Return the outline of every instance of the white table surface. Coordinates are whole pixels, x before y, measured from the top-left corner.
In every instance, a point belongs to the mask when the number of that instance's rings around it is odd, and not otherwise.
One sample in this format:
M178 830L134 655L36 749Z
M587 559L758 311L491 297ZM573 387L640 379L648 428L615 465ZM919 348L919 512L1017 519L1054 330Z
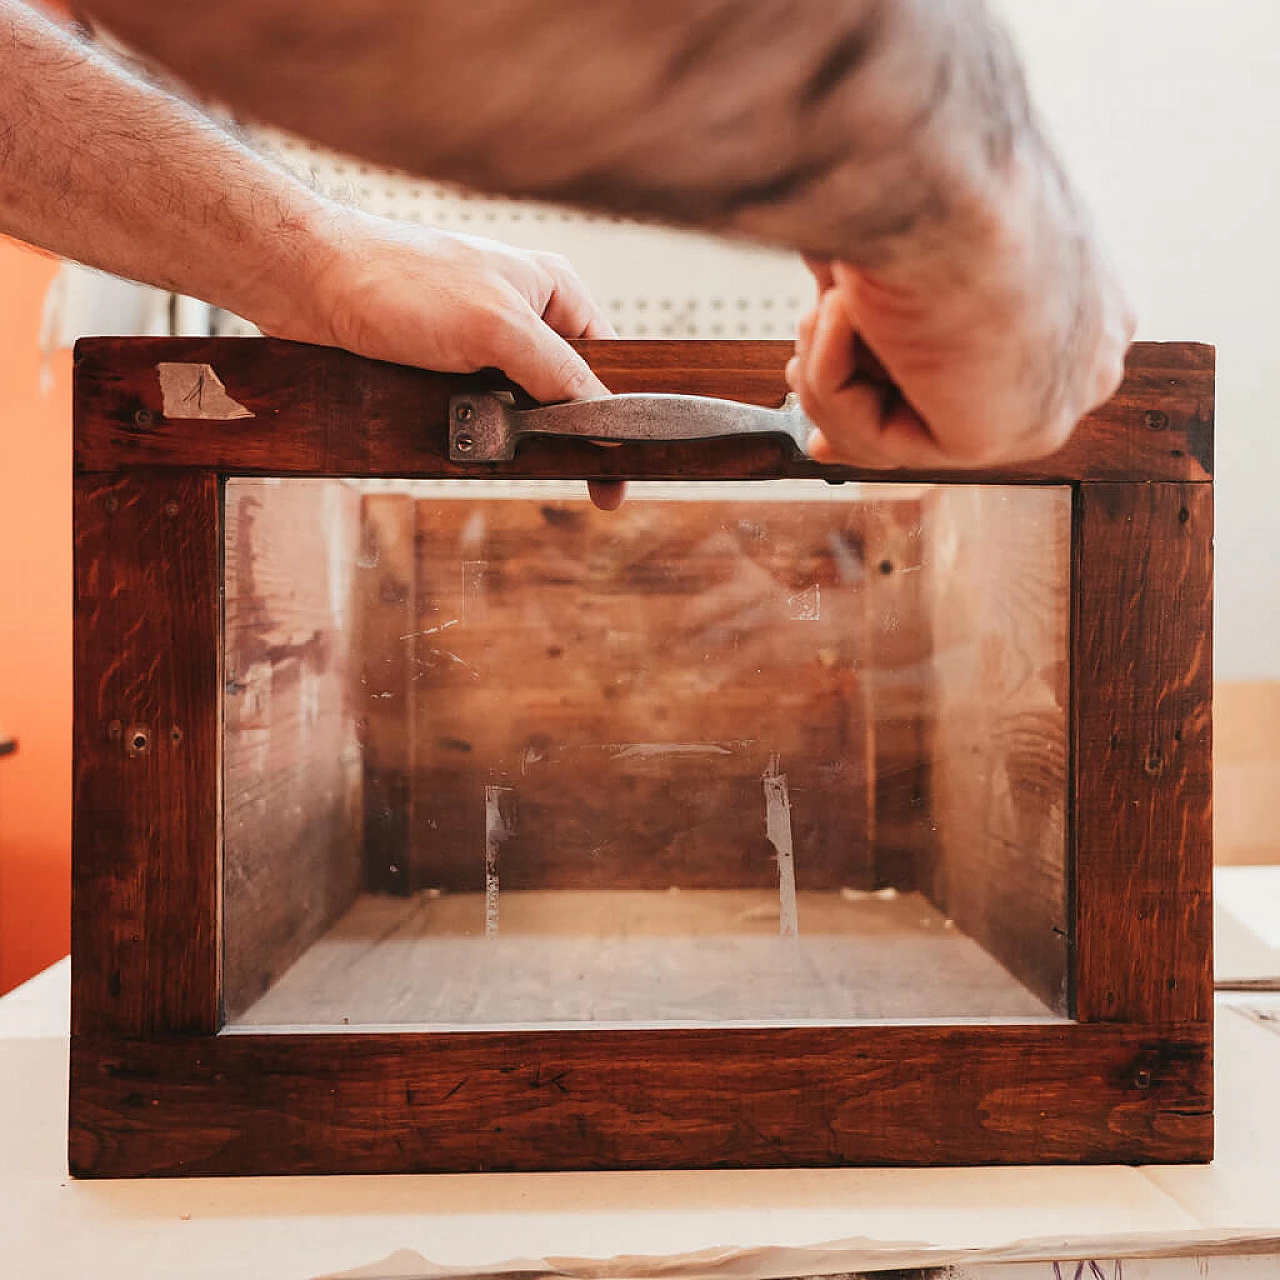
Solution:
M93 1181L72 1181L66 1170L66 1083L69 967L65 960L0 1001L0 1277L201 1278L291 1280L348 1273L381 1278L524 1270L586 1276L794 1276L927 1267L943 1270L911 1273L913 1280L999 1276L1001 1280L1280 1280L1280 994L1248 993L1219 996L1216 1055L1217 1158L1211 1167L917 1169Z

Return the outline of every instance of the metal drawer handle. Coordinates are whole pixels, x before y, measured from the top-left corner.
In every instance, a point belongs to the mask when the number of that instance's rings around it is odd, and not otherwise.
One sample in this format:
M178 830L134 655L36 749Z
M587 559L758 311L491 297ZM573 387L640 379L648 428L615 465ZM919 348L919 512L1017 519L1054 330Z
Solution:
M813 428L793 393L777 409L721 399L669 394L629 394L523 409L496 393L452 397L449 403L449 454L452 461L463 463L511 461L520 440L529 436L558 436L605 442L661 443L730 437L785 436L803 454Z

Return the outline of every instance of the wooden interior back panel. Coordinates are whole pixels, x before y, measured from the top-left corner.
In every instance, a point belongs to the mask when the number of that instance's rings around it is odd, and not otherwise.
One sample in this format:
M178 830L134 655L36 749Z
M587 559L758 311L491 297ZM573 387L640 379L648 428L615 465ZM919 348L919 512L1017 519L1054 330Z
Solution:
M352 649L355 639L353 578L359 533L359 494L339 481L232 480L226 486L224 824L224 1005L232 1017L249 1005L351 904L361 885L361 760L352 701Z
M922 518L926 489L917 489L915 500L905 496L913 490L899 485L903 498L866 507L865 586L867 664L864 673L865 720L874 766L870 779L876 887L915 888L932 866L936 824L931 803L929 739L935 707L934 634L924 585L931 552Z
M934 720L930 758L932 815L936 828L936 863L924 889L941 908L1053 1008L1064 1009L1067 1001L1069 921L1067 855L1071 494L1067 488L939 488L924 500L924 528L929 551L926 578L934 648Z
M616 514L597 513L584 501L418 502L418 616L414 629L414 884L473 890L483 885L487 788L500 788L503 887L727 888L777 883L776 851L766 837L764 775L773 767L788 779L798 888L868 887L875 879L869 829L868 759L862 688L866 660L864 506L838 502L629 502Z
M363 754L362 788L365 889L403 896L411 891L409 856L412 803L411 777L414 736L412 729L416 574L414 498L407 493L367 493L362 496L356 581L359 616L356 627L353 693Z

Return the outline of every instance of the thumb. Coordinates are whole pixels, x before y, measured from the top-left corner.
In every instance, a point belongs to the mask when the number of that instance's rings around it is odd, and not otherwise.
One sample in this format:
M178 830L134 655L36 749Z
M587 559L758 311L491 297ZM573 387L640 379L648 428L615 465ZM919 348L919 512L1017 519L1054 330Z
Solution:
M543 403L567 400L603 397L609 395L608 389L594 374L585 360L529 307L506 336L500 359L495 361L506 375L521 386L530 396Z

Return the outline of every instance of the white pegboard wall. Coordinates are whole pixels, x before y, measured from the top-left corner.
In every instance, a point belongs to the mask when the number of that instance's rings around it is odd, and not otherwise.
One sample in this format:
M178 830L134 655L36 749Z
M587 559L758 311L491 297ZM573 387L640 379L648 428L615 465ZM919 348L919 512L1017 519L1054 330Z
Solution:
M558 252L570 259L623 338L667 338L793 339L797 322L813 303L814 287L807 271L795 256L690 233L671 231L548 206L473 195L346 158L280 132L261 130L251 135L266 153L329 196L380 215L426 224L445 230L490 237L518 247Z

